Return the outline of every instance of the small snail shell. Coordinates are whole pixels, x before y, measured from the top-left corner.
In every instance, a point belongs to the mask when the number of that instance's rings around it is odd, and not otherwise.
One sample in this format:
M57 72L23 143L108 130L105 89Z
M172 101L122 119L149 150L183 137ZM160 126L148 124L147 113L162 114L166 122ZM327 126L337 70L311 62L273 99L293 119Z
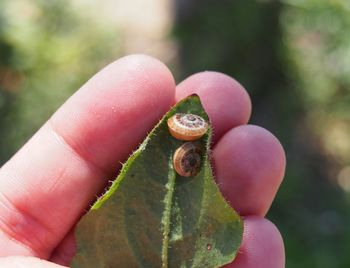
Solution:
M175 151L173 158L173 165L175 170L180 176L187 177L193 176L197 174L199 172L201 164L201 151L202 151L199 145L192 142L186 142Z
M185 141L191 141L196 140L203 136L208 130L208 125L206 121L201 117L193 114L188 114L178 113L169 118L167 122L169 130L172 136L177 139Z

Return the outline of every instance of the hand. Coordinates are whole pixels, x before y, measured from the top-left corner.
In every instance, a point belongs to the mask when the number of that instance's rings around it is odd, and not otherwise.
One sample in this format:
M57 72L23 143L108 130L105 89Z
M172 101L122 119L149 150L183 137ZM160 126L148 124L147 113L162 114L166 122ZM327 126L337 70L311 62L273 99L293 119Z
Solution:
M214 131L213 161L217 181L224 196L244 218L245 231L242 246L235 261L226 267L243 268L263 267L270 268L284 268L284 251L282 239L276 227L264 217L269 208L283 177L285 165L285 158L283 150L277 139L265 129L250 125L245 125L250 117L251 105L249 97L241 85L226 75L214 72L204 72L193 75L175 87L171 72L161 63L151 57L136 55L123 58L109 65L90 80L65 103L16 155L0 169L0 229L0 256L31 256L50 261L42 261L37 258L27 257L0 258L0 267L58 268L68 264L76 251L72 228L87 207L104 188L108 180L114 177L118 163L125 160L138 145L166 111L179 100L192 93L196 93L201 97L203 104L211 119Z

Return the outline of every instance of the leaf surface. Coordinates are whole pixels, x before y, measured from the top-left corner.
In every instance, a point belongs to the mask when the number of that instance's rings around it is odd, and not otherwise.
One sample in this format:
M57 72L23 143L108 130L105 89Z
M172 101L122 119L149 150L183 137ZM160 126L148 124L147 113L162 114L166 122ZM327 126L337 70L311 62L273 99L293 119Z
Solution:
M234 259L242 239L243 227L242 221L239 216L226 202L219 191L212 174L208 153L210 144L211 129L198 141L203 149L202 164L199 173L195 176L188 178L179 176L173 168L172 162L173 152L185 142L177 140L170 135L167 125L167 119L176 113L192 113L200 116L209 122L209 119L202 106L198 96L194 95L183 100L168 112L142 143L137 151L133 153L123 166L119 175L110 188L92 207L90 211L79 222L76 230L77 252L72 264L72 268L94 268L171 267L219 267L230 262Z

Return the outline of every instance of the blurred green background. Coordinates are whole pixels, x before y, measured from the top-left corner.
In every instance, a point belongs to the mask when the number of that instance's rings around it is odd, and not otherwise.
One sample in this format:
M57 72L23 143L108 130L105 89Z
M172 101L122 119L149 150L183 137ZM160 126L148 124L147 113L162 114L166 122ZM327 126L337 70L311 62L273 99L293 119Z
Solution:
M62 0L6 0L0 2L0 166L8 160L61 104L92 75L114 59L129 53L146 53L162 59L175 74L177 82L200 70L217 70L233 76L244 85L252 98L253 112L251 123L266 127L280 139L286 151L288 165L285 179L268 216L280 229L285 241L287 263L286 267L350 267L350 141L350 1L336 0L233 1L197 0L108 0L104 1Z

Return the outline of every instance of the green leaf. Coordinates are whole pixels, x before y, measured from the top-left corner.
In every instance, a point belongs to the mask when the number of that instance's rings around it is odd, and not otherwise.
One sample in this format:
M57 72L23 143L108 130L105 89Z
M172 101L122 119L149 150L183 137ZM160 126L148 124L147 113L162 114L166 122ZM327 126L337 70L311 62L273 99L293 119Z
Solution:
M212 174L208 153L210 144L211 128L199 141L204 151L201 169L198 174L193 177L187 178L179 176L173 169L172 158L174 151L184 143L173 138L169 133L166 120L176 113L194 113L210 121L201 104L198 96L194 95L185 99L169 111L147 137L138 150L134 152L123 166L120 174L106 193L94 204L89 212L82 218L77 227L77 252L71 267L93 268L154 267L219 267L232 261L236 254L241 242L243 230L243 224L239 216L226 202L219 191Z

